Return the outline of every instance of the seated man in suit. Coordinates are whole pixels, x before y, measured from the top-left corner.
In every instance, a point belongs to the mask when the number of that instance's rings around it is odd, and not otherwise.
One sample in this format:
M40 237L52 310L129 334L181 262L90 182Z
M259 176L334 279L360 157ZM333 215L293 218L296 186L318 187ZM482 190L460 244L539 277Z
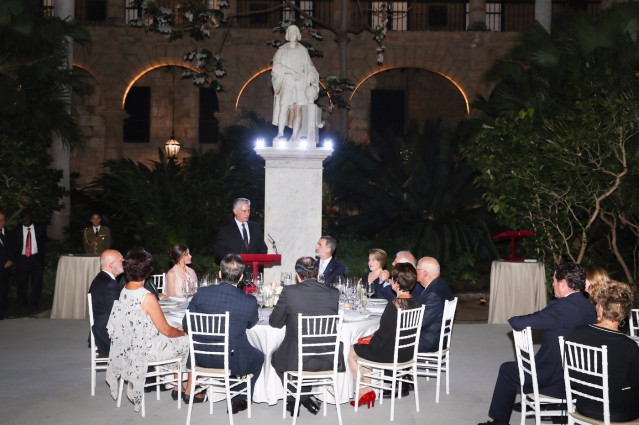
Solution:
M114 301L119 299L121 287L116 280L116 276L123 273L122 255L117 250L105 250L101 255L100 259L101 265L101 270L90 285L89 292L92 296L92 304L94 319L94 324L92 329L98 351L101 356L108 357L110 348L110 339L106 327L113 305Z
M272 365L282 380L284 371L298 370L298 312L307 315L333 315L338 313L339 290L319 283L316 279L318 275L318 262L310 257L302 257L296 261L295 270L299 283L295 285L285 286L269 319L270 325L277 328L286 327L285 337L281 345L272 356ZM304 370L315 371L332 369L332 363L325 358L327 356L310 357L303 366ZM301 395L300 403L313 414L317 414L320 408L321 402L314 397ZM294 401L291 396L287 401L287 409L292 415L294 410ZM302 391L311 390L303 387Z
M337 284L338 278L345 275L345 266L333 258L332 257L335 252L337 244L335 238L328 235L324 235L319 240L314 251L319 258L319 274L324 276L324 283L328 286L333 286Z
M397 297L392 288L390 282L390 272L384 269L380 275L380 281L384 282L383 286L378 289L377 298L384 298L390 301ZM398 263L408 263L416 267L416 260L413 254L409 250L404 250L396 253L395 259L392 263L393 266ZM424 287L420 284L416 284L410 293L416 300L424 289Z
M416 297L416 301L419 306L424 305L425 309L420 336L419 352L432 352L438 349L440 335L445 301L449 301L454 298L450 288L443 278L440 277L440 266L437 260L431 257L425 257L420 259L417 265L417 283L425 289Z
M230 253L239 254L267 254L267 249L264 239L264 234L261 227L257 222L249 221L250 213L250 200L243 198L238 198L234 201L233 208L234 218L221 226L218 232L214 246L216 262L220 262L225 255Z
M247 294L237 287L238 283L242 280L245 264L239 256L234 254L228 254L221 260L219 275L222 282L218 285L213 285L200 288L191 301L188 307L189 311L196 313L221 314L229 311L229 366L232 375L241 376L252 374L251 383L251 391L255 388L255 384L260 374L264 359L264 354L248 342L246 331L256 325L258 321L258 305L255 297ZM247 408L246 396L240 395L234 397L232 401L232 413L234 414ZM216 357L206 356L204 361L214 361L210 364L197 360L199 366L214 368L221 368L223 359ZM187 329L186 316L182 324L183 329Z
M508 320L514 330L522 330L529 326L534 330L543 331L543 337L540 349L535 356L539 392L552 397L563 398L565 395L562 362L558 340L559 336L568 336L576 327L595 323L597 316L594 306L584 295L586 275L584 269L576 263L567 263L556 266L553 278L553 285L555 297L545 308L532 314L512 317ZM499 371L488 415L493 419L480 425L503 425L509 423L516 397L519 392L520 385L517 361L502 363ZM532 383L527 381L531 378L526 374L525 391L532 391Z

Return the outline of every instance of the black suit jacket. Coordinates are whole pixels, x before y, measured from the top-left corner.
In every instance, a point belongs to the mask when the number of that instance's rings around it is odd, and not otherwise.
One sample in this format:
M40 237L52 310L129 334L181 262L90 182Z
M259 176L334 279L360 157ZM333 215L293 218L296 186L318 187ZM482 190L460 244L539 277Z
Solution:
M307 315L333 315L338 313L339 291L335 288L328 287L312 279L308 279L296 285L285 286L269 319L270 325L277 328L286 327L285 337L281 345L272 356L272 366L279 372L297 370L298 366L298 312ZM310 361L304 364L304 370L317 370L330 369L332 364L332 358L330 363L323 355L320 361Z
M4 280L8 278L8 270L4 266L6 262L10 259L10 252L11 250L9 246L9 233L7 229L5 229L5 233L3 234L0 233L0 288L4 284ZM2 307L2 299L0 299L0 307Z
M105 356L109 354L110 344L110 339L106 327L113 305L114 301L119 299L121 288L117 281L104 271L100 271L90 285L89 292L92 296L92 303L94 318L94 324L92 329L96 344L99 353Z
M514 330L522 330L529 326L535 331L543 331L542 343L539 350L535 356L537 375L540 392L555 397L562 397L565 391L564 386L562 362L558 340L558 336L568 337L575 327L596 323L596 311L591 302L581 293L577 292L561 298L551 300L545 308L537 312L527 315L513 317L508 320Z
M257 223L252 221L248 221L249 241L248 249L244 248L243 237L233 217L232 219L222 225L218 231L214 247L216 262L219 263L224 256L229 253L242 254L267 254L267 248L264 239L264 234L261 226Z
M227 283L199 288L197 292L189 304L188 310L195 313L220 314L229 311L229 366L233 375L244 375L252 372L257 368L261 367L264 359L263 353L249 343L246 331L256 325L258 321L258 307L256 298L245 293L240 289ZM214 356L204 356L196 360L199 366L218 368L223 367L223 359L219 356L215 356L217 362L209 363ZM183 329L187 330L186 316L182 324Z
M19 259L22 254L22 249L24 244L23 237L23 226L19 225L10 232L9 236L10 258L15 262ZM38 250L38 254L41 258L44 265L44 257L47 240L46 229L44 225L34 223L32 226L34 226L35 236Z
M446 300L451 300L454 298L450 288L443 278L438 277L429 284L420 294L416 299L418 306L424 305L425 309L420 336L419 349L420 352L429 352L436 351L438 348L442 322L444 305ZM422 286L418 281L416 285Z
M325 268L324 272L323 272L326 285L332 286L337 283L338 277L345 275L346 271L344 265L333 258L331 259Z

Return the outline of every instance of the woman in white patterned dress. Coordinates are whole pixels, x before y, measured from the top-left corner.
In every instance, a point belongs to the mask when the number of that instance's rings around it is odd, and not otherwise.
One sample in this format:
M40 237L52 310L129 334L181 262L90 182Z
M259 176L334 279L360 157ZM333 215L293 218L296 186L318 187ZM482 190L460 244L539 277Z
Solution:
M168 324L156 298L144 286L144 282L152 270L152 256L143 249L129 251L123 262L124 273L129 282L122 290L119 300L115 302L108 322L107 327L111 341L111 346L106 374L106 380L111 389L112 398L117 398L118 378L122 377L128 382L127 396L134 404L136 412L140 409L144 388L145 377L149 361L163 360L181 356L183 365L188 354L188 338L182 329ZM174 399L177 399L177 387L174 391Z

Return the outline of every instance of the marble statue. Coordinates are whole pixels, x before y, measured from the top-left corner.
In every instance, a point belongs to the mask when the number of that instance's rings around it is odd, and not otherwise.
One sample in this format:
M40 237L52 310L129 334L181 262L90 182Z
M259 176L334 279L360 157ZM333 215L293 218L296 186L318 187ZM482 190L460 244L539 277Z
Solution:
M319 114L321 122L321 112L317 113L319 109L314 103L318 96L319 90L319 75L312 62L306 48L299 43L301 36L299 28L291 24L286 31L286 43L279 47L273 59L273 65L271 78L274 92L274 102L272 123L278 127L276 140L284 138L284 130L286 126L292 128L291 142L298 143L302 137L313 140L317 139L317 127L321 127L321 123L309 125L305 121L309 119L316 123Z

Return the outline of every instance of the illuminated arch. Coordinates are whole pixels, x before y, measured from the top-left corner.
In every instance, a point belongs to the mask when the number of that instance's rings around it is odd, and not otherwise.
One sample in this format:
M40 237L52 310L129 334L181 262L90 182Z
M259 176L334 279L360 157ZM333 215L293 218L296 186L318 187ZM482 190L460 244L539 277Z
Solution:
M445 78L451 82L459 91L463 97L466 107L467 114L471 113L470 112L470 107L468 98L465 92L458 83L449 76L443 73L426 68L422 68L414 66L389 66L372 72L365 77L357 84L352 93L349 100L352 101L353 98L359 87L376 74L390 70L397 69L406 69L410 68L425 69L428 71L435 73Z
M246 88L251 82L262 74L271 70L272 70L272 66L263 69L257 72L247 80L240 90L237 96L235 105L235 109L237 110L239 106L239 102L243 92ZM327 89L326 88L325 84L320 81L319 82L320 86L325 89ZM329 94L328 94L329 102L332 103L332 101Z
M136 82L138 80L144 75L149 72L155 69L167 66L175 66L183 68L187 68L197 72L196 68L186 65L182 63L172 62L163 63L157 64L150 66L139 73L135 76L127 86L124 93L122 100L122 108L124 109L126 98L131 88Z

